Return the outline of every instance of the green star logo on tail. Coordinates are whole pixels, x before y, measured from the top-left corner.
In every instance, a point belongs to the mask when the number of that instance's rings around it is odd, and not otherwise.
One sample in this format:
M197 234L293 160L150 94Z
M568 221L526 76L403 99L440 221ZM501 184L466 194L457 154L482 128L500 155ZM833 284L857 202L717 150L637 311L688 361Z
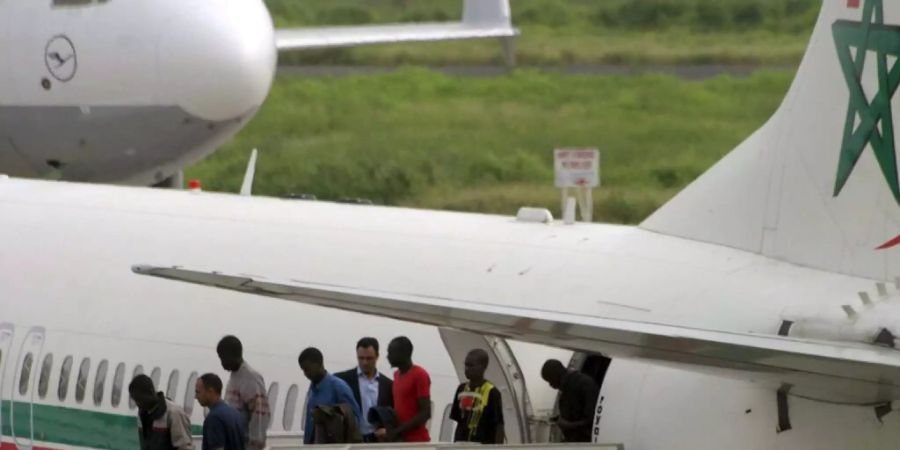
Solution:
M863 9L863 17L861 22L838 20L831 26L841 67L849 89L850 96L833 196L837 196L843 188L867 145L871 146L882 173L896 201L900 204L900 184L898 176L891 100L900 85L900 58L900 27L884 25L883 0L866 0ZM878 90L870 102L867 98L862 85L862 77L865 68L866 56L870 51L875 54L878 85ZM888 68L888 56L896 58ZM850 0L849 6L858 5L858 1Z

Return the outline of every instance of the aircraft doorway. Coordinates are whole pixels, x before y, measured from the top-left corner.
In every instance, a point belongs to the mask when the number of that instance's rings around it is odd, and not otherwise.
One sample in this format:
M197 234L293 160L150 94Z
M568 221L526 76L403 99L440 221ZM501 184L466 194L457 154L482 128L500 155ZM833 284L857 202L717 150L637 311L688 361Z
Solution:
M572 367L571 363L570 367L575 368L581 372L591 377L597 383L598 387L602 388L605 377L612 360L604 356L595 354L576 354L573 358L574 363L579 356L583 357L579 367Z
M5 376L3 381L13 381L3 388L9 393L10 402L8 420L13 442L16 447L22 449L32 449L34 445L34 405L36 386L35 380L37 376L39 362L42 358L45 336L45 330L41 327L34 327L29 329L19 344L18 353L14 359L8 358L6 363L15 369L9 377Z
M529 420L533 415L532 408L522 373L514 354L504 339L500 338L444 328L439 328L441 337L461 381L465 381L464 368L464 358L471 349L480 348L487 352L490 359L486 376L501 393L507 443L512 444L520 444L533 442L532 432ZM437 405L439 411L444 410L442 427L441 440L452 440L455 424L448 419L450 405Z
M612 360L609 358L599 354L575 353L570 360L568 367L571 370L576 370L591 377L596 383L598 387L602 390L604 380ZM562 442L562 436L560 430L554 426L551 431L550 436L550 442ZM557 401L554 407L553 415L558 417L559 413L559 395L557 392Z

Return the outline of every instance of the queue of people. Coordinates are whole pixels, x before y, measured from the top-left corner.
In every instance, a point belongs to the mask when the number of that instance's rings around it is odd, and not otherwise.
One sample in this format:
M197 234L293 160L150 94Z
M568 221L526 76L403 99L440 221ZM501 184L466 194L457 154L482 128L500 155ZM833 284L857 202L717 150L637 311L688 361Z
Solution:
M325 369L323 352L314 347L305 348L298 357L299 369L310 382L305 409L304 444L321 444L371 442L427 442L431 440L427 426L431 416L431 381L427 370L413 363L413 342L401 335L389 342L386 359L395 370L391 378L378 372L379 342L370 336L360 339L356 345L357 367L334 374ZM222 367L231 374L226 386L216 374L206 373L198 378L195 387L195 398L207 411L203 426L202 450L263 450L266 446L266 433L271 417L264 378L244 360L242 343L236 336L224 336L216 348ZM475 442L488 445L505 443L505 433L501 391L485 375L490 359L486 350L474 349L467 354L464 364L466 381L457 387L449 418L456 422L454 442ZM138 429L140 450L194 450L189 417L181 407L156 390L151 377L138 374L129 385L129 393L138 408ZM591 377L565 368L559 360L548 360L541 369L542 378L559 391L559 416L556 421L565 442L590 442L594 410L600 390Z

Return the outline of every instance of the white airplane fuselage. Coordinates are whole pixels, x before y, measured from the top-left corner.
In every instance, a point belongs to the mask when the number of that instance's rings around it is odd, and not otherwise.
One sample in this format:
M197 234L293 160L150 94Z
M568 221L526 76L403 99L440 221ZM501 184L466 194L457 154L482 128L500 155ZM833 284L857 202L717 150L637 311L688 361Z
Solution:
M157 183L210 153L240 130L261 106L271 85L277 58L272 20L262 0L246 0L213 4L199 0L144 0L124 2L113 0L54 0L50 1L0 0L0 172L15 176L42 177L147 185Z
M0 322L15 324L15 334L2 357L3 428L8 426L9 401L15 402L15 429L20 440L33 430L39 447L119 448L132 437L134 421L126 397L115 407L110 401L115 368L122 362L126 382L139 363L147 374L160 367L160 388L166 390L172 370L179 370L174 400L191 403L185 391L191 372L220 371L213 347L220 336L230 333L243 337L248 361L279 386L272 430L297 429L301 414L284 424L284 398L291 385L298 385L301 403L307 385L296 365L296 354L307 345L323 347L330 371L352 367L355 340L369 334L384 341L398 334L408 334L418 347L413 359L431 372L436 415L432 422L433 437L458 379L434 329L136 276L129 269L135 263L182 264L250 274L519 305L537 309L646 320L672 320L714 329L775 333L784 318L840 318L842 304L853 302L858 291L875 289L870 280L804 268L741 251L660 235L632 227L579 224L574 226L521 223L507 217L167 191L7 179L0 181L0 232L8 238L0 252ZM603 380L598 440L625 444L628 449L675 448L797 449L892 448L900 437L900 415L890 413L879 422L871 405L844 405L801 398L816 398L815 388L789 397L790 430L777 434L776 387L731 379L726 372L702 372L616 359ZM40 396L39 380L23 394L14 383L28 353L38 354L42 342L42 355L54 355L46 393ZM60 365L70 354L73 358L67 398L59 400ZM75 379L84 358L90 358L83 401L77 401ZM101 360L109 362L103 394L95 404L96 373ZM531 368L528 374L533 397L551 395ZM45 338L40 341L26 335L34 327L42 327ZM34 429L27 428L28 406L34 404ZM32 379L38 379L43 360L33 361ZM196 407L191 418L197 426L203 417ZM58 426L61 420L78 425L77 429Z
M93 200L71 202L62 197L105 192L106 186L0 179L0 234L9 238L0 253L0 312L0 427L3 437L0 449L17 442L20 448L88 448L121 449L135 446L135 410L128 404L127 384L136 373L152 374L159 390L166 392L178 403L194 407L191 416L195 428L203 422L203 410L193 401L193 376L214 371L227 380L215 354L215 345L224 334L238 335L244 343L246 360L266 377L273 414L271 432L299 433L303 424L303 406L308 384L297 364L297 355L309 345L323 350L329 372L355 368L355 342L363 336L375 336L383 346L378 369L390 377L393 372L383 356L389 340L406 334L415 345L414 360L431 374L434 409L430 432L438 440L445 411L460 380L436 328L380 319L187 286L177 286L136 277L129 268L136 258L167 259L168 255L203 261L208 253L239 267L247 263L261 271L293 267L318 267L315 273L364 275L349 265L342 268L316 262L317 256L304 250L305 244L290 237L299 235L314 239L320 231L293 227L293 219L271 228L258 228L250 210L226 220L238 228L220 229L217 214L205 218L185 209L172 215L145 209L125 197L153 193L153 189L107 191L102 197L119 205L98 215L91 212ZM15 198L37 186L62 188L49 209L22 198L30 207ZM535 383L532 394L552 404L550 388ZM531 375L536 378L542 354L531 354ZM47 230L67 221L63 234ZM548 348L547 357L572 353ZM50 357L48 377L43 379L45 359ZM86 369L83 380L78 381L82 363ZM240 244L238 236L253 237ZM70 363L67 377L60 371ZM189 201L205 196L180 197ZM210 233L220 236L208 241Z

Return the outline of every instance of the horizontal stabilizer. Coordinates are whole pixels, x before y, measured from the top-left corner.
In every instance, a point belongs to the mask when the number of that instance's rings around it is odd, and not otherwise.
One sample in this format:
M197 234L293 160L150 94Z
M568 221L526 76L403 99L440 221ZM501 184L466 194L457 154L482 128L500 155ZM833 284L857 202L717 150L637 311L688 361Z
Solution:
M488 28L472 27L461 24L416 24L412 25L394 25L355 27L280 29L276 31L276 41L278 50L294 50L392 43L435 41L516 36L516 31L511 28Z
M276 30L276 47L281 51L396 43L486 38L503 38L516 36L519 32L512 26L508 0L465 0L462 20L458 22L347 26L290 28Z
M298 281L278 282L255 276L244 276L189 270L177 267L133 266L134 273L216 287L314 305L475 332L610 356L660 361L755 382L774 389L790 386L792 394L825 401L852 404L875 404L900 398L900 353L893 349L864 344L800 339L760 334L727 332L686 327L670 324L633 321L586 315L579 315L496 304L402 293L376 291Z

